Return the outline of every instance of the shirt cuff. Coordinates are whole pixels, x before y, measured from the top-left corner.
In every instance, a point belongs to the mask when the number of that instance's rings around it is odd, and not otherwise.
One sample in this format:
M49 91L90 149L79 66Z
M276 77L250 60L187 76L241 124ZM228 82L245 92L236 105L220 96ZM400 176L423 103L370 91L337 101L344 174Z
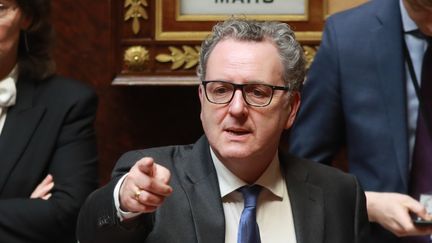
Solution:
M126 212L120 209L120 203L119 196L120 198L119 192L120 194L120 188L124 180L128 174L127 172L126 174L121 177L117 183L114 189L113 195L114 199L115 206L117 213L118 218L119 216L120 221L122 221L136 217L141 214L143 214L140 212L135 213L133 212Z

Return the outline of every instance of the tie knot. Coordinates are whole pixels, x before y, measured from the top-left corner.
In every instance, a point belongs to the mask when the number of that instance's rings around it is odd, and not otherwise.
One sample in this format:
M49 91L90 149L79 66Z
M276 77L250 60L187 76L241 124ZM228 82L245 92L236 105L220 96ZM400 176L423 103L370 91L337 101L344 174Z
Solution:
M250 207L256 207L259 194L262 188L260 185L254 185L250 186L244 186L238 189L243 195L244 201L244 206L245 208Z

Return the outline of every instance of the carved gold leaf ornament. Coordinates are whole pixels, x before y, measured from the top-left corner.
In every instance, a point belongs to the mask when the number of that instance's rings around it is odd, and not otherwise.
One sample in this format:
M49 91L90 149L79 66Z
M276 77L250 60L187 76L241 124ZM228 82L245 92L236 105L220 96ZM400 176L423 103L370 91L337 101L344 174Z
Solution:
M147 0L125 0L124 8L128 8L126 12L124 17L124 21L127 21L132 18L133 19L132 24L132 29L134 34L138 33L140 29L140 24L139 20L140 18L144 19L148 19L148 15L145 9L143 8L148 6Z
M156 56L156 60L163 63L168 62L172 62L171 70L177 70L183 66L183 69L189 69L196 66L199 62L199 58L200 46L190 47L192 46L183 45L181 49L173 46L169 46L168 48L172 54L160 54ZM134 71L138 71L145 68L145 64L149 59L149 51L145 47L139 46L133 46L128 48L125 52L124 57L124 61L127 69ZM307 63L306 65L308 69L309 68L314 59L317 50L315 47L304 45L303 47Z
M189 69L197 65L199 61L199 58L200 46L191 47L189 46L183 45L182 48L183 50L173 46L169 46L168 49L170 50L171 54L160 54L156 56L156 60L160 62L172 62L171 70L174 70L178 69L184 65L183 69Z
M149 59L149 52L145 47L139 46L134 46L127 48L124 54L124 62L128 70L139 71L144 69L145 67L145 63L150 60Z
M306 60L306 67L308 70L313 61L316 53L317 51L317 49L313 47L306 45L304 45L303 48Z

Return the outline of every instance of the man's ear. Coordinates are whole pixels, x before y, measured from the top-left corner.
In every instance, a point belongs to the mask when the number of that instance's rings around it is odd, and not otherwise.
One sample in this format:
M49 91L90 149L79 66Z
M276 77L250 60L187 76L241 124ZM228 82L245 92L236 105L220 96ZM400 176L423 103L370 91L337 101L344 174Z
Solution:
M289 116L285 125L285 129L289 129L293 124L297 113L301 102L300 101L300 93L298 92L293 92L290 99L291 99L290 104L290 112Z
M202 104L203 93L202 86L200 83L198 86L198 89L199 97Z
M200 85L198 85L198 89L199 97L201 106L200 117L202 121L202 117L203 103L204 101L203 100L204 96L203 91L204 93L203 88L203 87L200 83Z

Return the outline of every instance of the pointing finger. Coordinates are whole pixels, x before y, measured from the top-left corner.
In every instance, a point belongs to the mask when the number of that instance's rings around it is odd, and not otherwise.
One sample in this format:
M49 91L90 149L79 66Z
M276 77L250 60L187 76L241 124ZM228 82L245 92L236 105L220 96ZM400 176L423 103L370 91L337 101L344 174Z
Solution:
M154 162L153 158L147 157L145 157L143 158L137 162L138 170L150 176L154 175L153 174L154 168Z

